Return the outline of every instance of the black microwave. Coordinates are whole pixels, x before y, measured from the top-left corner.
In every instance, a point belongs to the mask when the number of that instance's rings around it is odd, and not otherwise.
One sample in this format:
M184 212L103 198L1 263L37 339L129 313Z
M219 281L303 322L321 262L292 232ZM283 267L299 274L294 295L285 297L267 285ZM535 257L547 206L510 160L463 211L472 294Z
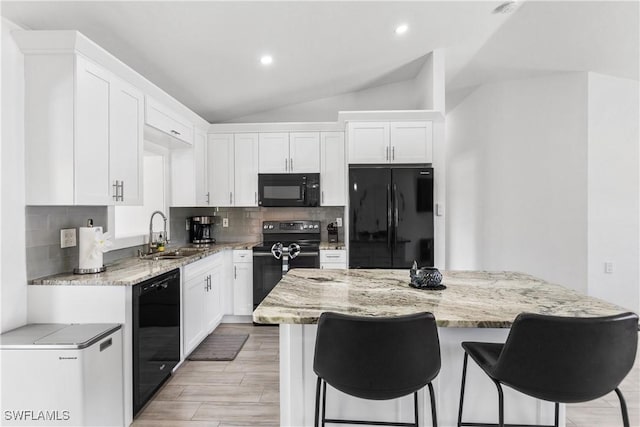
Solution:
M259 206L268 207L314 207L319 206L320 192L320 177L318 173L311 173L307 174L258 174L258 181Z

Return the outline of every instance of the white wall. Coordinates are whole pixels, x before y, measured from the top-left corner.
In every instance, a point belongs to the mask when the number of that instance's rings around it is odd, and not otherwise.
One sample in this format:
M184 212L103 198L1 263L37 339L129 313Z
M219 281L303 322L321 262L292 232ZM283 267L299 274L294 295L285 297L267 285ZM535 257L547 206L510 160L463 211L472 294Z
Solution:
M454 269L514 270L525 272L587 293L586 253L587 249L587 112L586 73L567 73L540 78L483 85L447 114L447 268Z
M2 111L1 118L2 122L1 165L1 237L1 273L0 288L1 316L0 331L4 331L26 324L27 308L25 222L24 134L24 61L23 56L10 35L10 30L21 29L3 18L1 22L2 42L2 67L1 87Z
M639 283L640 279L638 238L640 213L639 206L639 144L640 138L638 126L639 112L638 100L640 84L636 81L589 73L588 78L588 183L589 190L588 207L588 290L590 295L605 299L638 312L640 308ZM613 262L613 274L605 273L604 262Z

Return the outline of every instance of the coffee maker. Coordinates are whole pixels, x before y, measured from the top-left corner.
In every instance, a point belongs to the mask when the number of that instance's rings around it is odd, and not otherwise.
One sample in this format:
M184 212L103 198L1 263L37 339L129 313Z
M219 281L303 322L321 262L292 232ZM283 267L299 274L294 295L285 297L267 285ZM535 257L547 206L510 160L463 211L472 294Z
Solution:
M212 216L198 216L190 218L190 228L189 237L191 243L200 245L211 244L215 244L215 239L213 236L213 227L216 223L218 217Z

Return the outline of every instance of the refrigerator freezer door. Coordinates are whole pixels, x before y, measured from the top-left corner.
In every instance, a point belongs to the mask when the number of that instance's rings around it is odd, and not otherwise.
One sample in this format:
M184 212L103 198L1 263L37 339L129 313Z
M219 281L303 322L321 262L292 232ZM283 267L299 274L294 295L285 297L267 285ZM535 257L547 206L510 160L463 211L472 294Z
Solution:
M349 236L350 241L349 260L349 268L392 268L392 237L390 225L392 225L391 196L391 168L349 168L350 223Z
M393 168L392 176L393 232L393 268L411 268L414 259L420 267L433 266L434 260L434 232L433 201L433 168Z

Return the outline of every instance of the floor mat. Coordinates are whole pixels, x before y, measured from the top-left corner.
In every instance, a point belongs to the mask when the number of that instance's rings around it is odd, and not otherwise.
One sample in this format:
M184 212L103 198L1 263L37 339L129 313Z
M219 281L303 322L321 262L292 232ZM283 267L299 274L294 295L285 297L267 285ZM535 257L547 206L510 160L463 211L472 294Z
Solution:
M248 338L249 334L217 334L214 332L207 337L186 359L193 361L227 361L234 360Z

